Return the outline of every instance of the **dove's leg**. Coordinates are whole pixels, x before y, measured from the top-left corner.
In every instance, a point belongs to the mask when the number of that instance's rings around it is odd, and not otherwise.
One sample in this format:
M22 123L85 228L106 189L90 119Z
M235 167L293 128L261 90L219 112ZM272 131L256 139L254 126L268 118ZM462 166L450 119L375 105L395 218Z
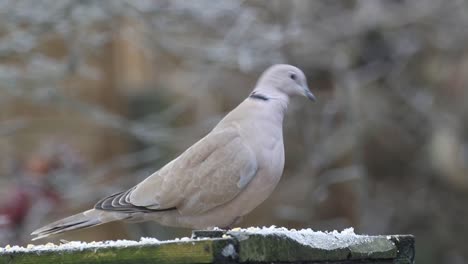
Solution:
M229 230L235 227L241 222L243 218L242 216L239 216L235 218L229 225L222 227L221 228L225 230Z

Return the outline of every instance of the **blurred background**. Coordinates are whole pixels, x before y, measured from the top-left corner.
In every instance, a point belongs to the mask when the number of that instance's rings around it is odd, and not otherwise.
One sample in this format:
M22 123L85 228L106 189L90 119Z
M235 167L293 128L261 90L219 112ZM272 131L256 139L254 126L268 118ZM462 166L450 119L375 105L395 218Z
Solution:
M468 3L464 1L417 1L395 0L329 1L151 0L60 0L0 0L0 245L29 243L31 231L51 221L91 207L98 199L132 186L175 157L209 131L222 117L249 94L259 74L272 63L290 63L303 69L318 100L314 105L300 97L291 103L284 123L286 162L283 178L272 196L244 219L241 226L279 226L328 230L355 227L357 233L372 234L412 233L417 237L417 260L422 263L468 263L468 88ZM113 223L59 237L69 240L137 239L143 235L165 239L190 235L190 230L161 227L154 223L134 224Z

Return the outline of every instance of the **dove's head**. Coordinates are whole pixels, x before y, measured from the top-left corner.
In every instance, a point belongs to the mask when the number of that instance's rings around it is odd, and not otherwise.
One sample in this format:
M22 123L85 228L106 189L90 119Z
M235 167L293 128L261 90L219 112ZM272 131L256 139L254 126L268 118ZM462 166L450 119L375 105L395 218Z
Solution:
M305 75L300 69L291 65L283 64L276 64L267 69L262 75L259 80L257 84L257 88L268 97L273 97L276 95L297 96L296 95L304 96L313 101L316 101L315 97L308 87Z

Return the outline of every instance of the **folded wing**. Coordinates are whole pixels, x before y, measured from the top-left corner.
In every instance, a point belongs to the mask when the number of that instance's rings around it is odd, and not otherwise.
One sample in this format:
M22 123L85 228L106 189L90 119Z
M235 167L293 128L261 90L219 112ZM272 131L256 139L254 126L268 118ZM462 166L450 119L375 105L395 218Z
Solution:
M244 143L236 128L230 128L220 131L212 132L188 149L177 158L150 176L142 182L129 190L107 197L96 204L95 208L100 210L115 211L126 213L167 211L168 210L177 210L184 215L193 215L200 214L230 201L242 191L256 174L258 169L257 162L253 151Z

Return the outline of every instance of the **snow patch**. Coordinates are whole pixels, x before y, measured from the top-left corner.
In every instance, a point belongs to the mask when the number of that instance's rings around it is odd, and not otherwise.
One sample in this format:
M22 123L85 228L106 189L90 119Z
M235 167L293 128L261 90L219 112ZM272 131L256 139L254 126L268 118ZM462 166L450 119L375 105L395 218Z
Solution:
M0 247L0 254L12 253L19 252L35 252L39 253L45 251L71 251L102 248L117 247L141 246L148 245L154 245L173 242L205 240L207 238L201 238L193 239L186 237L181 238L177 238L173 240L161 241L155 238L146 237L142 237L139 241L129 240L104 241L98 242L93 241L88 243L79 241L71 241L63 244L57 245L52 243L48 243L43 245L37 245L29 244L25 247L19 246L12 246L8 245L5 247Z
M372 242L372 237L365 235L356 235L353 228L347 228L340 232L335 230L330 232L314 231L311 228L298 230L294 229L289 229L282 227L270 226L272 227L251 227L237 230L233 233L239 232L241 233L254 234L266 236L273 235L286 237L304 245L310 246L316 248L320 248L330 250L341 248L345 248L354 245Z

